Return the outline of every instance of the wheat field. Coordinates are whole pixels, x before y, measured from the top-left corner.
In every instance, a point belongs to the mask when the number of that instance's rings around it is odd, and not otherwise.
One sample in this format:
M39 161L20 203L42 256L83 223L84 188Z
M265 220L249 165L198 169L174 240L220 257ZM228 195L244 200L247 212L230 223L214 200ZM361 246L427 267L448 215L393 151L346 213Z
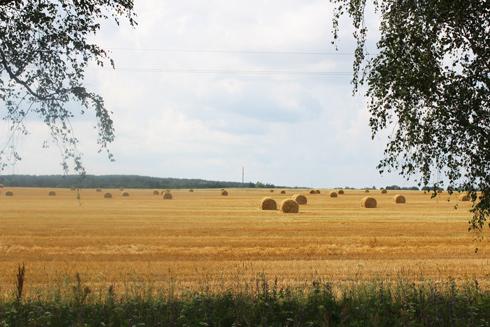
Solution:
M229 196L221 196L220 190L171 190L173 200L163 200L161 195L154 195L152 190L124 189L130 195L122 197L122 191L85 189L79 192L66 189L56 189L56 196L48 196L50 189L38 188L11 188L15 196L4 197L5 188L0 197L0 290L10 290L15 284L17 266L24 263L26 267L26 283L31 287L45 287L79 273L87 283L104 284L139 282L166 286L170 281L189 288L209 287L226 288L256 280L257 276L263 276L287 285L297 285L309 280L352 281L411 279L415 281L477 278L482 281L490 280L488 240L475 242L475 234L467 232L471 202L458 202L457 195L440 194L435 198L421 191L389 191L386 195L374 190L368 194L377 199L377 208L361 208L360 201L366 194L361 190L347 190L336 198L328 197L329 190L321 190L321 194L309 194L309 190L287 190L286 194L255 189L228 189ZM262 197L269 196L279 203L295 194L305 194L309 203L300 207L300 213L285 214L275 210L259 210L258 205ZM407 201L404 205L393 203L394 194L403 194ZM113 197L109 199L103 197L104 192L111 192Z

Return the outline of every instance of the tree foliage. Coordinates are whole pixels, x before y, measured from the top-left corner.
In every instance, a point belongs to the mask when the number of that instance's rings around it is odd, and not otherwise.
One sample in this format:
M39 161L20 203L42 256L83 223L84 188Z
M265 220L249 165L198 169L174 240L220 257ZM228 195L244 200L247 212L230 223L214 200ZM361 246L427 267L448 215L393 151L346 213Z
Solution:
M78 141L74 135L70 122L75 113L70 107L70 103L77 103L82 115L87 109L94 110L97 121L98 141L101 150L107 150L107 145L114 140L114 129L110 111L106 108L102 97L88 90L84 84L84 72L91 61L101 66L106 62L114 63L103 49L87 41L89 37L96 34L100 27L101 20L112 18L118 25L121 17L127 19L131 25L135 25L132 0L0 0L0 98L3 102L6 113L3 118L11 124L10 139L3 143L0 149L0 161L4 167L9 158L20 159L15 147L15 138L18 133L28 134L25 124L26 117L31 114L38 115L50 129L51 139L61 148L63 171L68 172L68 160L73 158L76 171L83 173L84 169L76 146ZM110 159L113 156L107 151Z
M353 82L355 92L364 84L369 101L370 123L373 137L383 130L392 130L385 151L385 155L378 167L380 171L398 170L404 177L417 176L422 186L430 186L434 191L446 184L449 191L461 190L468 193L473 201L473 215L469 230L482 230L490 213L490 102L490 5L489 1L473 0L466 1L454 0L373 0L372 4L363 0L330 0L335 4L334 19L334 39L338 37L340 17L346 15L352 19L357 42ZM371 4L380 19L380 38L377 44L378 54L369 57L366 51L367 29L365 25L365 11Z

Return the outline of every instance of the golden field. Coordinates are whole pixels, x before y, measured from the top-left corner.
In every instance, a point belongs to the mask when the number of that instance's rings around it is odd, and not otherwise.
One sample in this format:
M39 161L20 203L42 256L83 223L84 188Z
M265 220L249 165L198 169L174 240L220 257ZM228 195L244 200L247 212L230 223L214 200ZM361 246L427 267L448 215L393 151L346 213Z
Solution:
M279 194L280 190L228 189L229 196L221 196L219 190L171 190L173 200L164 200L152 190L125 189L130 197L122 197L119 190L82 189L78 200L76 191L55 188L56 196L48 196L49 188L3 188L0 195L0 290L9 290L15 285L17 266L25 262L27 286L50 285L78 272L86 283L103 284L134 282L150 282L155 286L173 283L198 289L202 285L224 288L253 281L262 274L283 284L293 285L319 279L334 281L393 280L401 277L417 280L443 280L450 277L460 280L475 277L484 282L490 280L490 253L487 240L474 242L475 234L467 232L471 202L460 202L457 211L453 206L458 203L457 196L444 193L433 199L422 191L388 191L387 195L376 191L347 190L336 198L330 198L326 189L315 195L308 194L308 190L286 190L286 194ZM298 193L306 195L309 204L301 206L298 214L284 214L277 211L263 211L258 208L260 200L267 195L279 202ZM377 198L378 207L374 209L360 208L361 199L367 195ZM393 204L394 194L403 194L408 201L404 204ZM112 193L113 199L103 198L104 192ZM11 198L4 195L9 189L15 193Z

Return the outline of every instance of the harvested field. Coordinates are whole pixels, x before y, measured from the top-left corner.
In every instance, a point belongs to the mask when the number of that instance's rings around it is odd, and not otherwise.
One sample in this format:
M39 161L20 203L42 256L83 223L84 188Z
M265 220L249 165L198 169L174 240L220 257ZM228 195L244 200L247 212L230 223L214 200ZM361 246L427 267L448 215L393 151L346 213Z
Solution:
M333 281L368 280L393 280L401 277L419 280L431 279L436 281L451 277L460 280L477 277L479 281L488 280L489 249L487 240L477 244L473 240L475 235L467 232L471 202L459 202L455 194L448 203L448 194L431 199L431 195L416 191L399 192L408 200L403 207L394 203L392 197L379 197L377 207L369 210L360 207L359 203L365 195L364 190L351 190L341 197L333 199L326 195L311 197L298 214L288 215L276 211L259 210L256 205L263 197L272 195L268 190L234 189L229 196L217 197L216 190L172 190L175 201L162 201L149 190L127 189L131 197L114 196L109 202L91 189L81 189L79 201L76 193L67 189L56 189L56 197L46 197L46 189L12 188L16 197L2 197L0 202L0 284L2 292L10 291L14 286L18 264L25 263L28 287L42 287L78 272L87 283L104 284L134 281L168 285L170 278L182 285L197 289L204 282L220 289L245 281L251 282L262 273L285 284L296 284L317 279ZM290 197L276 193L272 198L279 203ZM460 209L453 209L457 202Z

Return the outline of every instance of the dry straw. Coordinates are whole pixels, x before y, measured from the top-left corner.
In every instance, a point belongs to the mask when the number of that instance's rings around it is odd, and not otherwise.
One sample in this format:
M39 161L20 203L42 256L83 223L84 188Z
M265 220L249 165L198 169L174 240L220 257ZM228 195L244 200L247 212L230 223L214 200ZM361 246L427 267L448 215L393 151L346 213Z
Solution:
M97 187L96 192L101 192L102 191L99 187L98 189Z
M48 194L48 196L56 196L56 195L55 191L50 191Z
M299 206L297 202L291 199L287 199L283 200L280 207L280 211L283 213L298 213L299 211Z
M369 193L369 190L366 189L364 192L365 193Z
M279 193L282 194L286 194L286 192L287 191L283 190Z
M112 194L108 192L107 191L104 195L104 198L112 198Z
M71 186L70 188L73 192L74 190L75 192L76 188L75 186Z
M307 204L307 200L306 196L299 194L294 194L292 198L297 204L301 205L305 205Z
M382 189L381 192L381 194L386 194L387 192L387 190L386 189Z
M377 206L377 200L372 197L364 197L361 201L361 207L370 208L376 208Z
M470 200L469 196L465 194L461 194L458 199L460 200L458 201L464 201L462 202L470 201Z
M0 184L0 188L3 188L4 187L3 184Z
M194 190L192 189L190 189L189 192L194 192Z
M335 198L338 196L337 193L338 192L333 191L332 190L329 194L330 197Z
M316 191L315 189L315 194L320 194L321 192L321 191L317 189Z
M399 194L394 196L393 201L395 203L406 203L406 200L404 196Z
M7 191L5 194L5 196L13 196L14 195L12 191Z
M222 190L221 193L222 196L227 196L228 194L229 193L225 190Z
M340 189L340 191L339 189L337 193L340 194L338 195L344 194L344 190Z
M166 190L168 191L164 191L163 194L162 198L165 200L168 199L172 199L172 195L171 195L170 191Z
M121 186L121 188L119 188L119 191L123 191L124 190Z
M129 193L127 192L123 192L122 195L124 197L129 197Z
M271 188L270 193L273 193L275 191L272 189Z
M262 210L276 210L277 208L277 204L275 200L269 197L266 197L262 199L259 204L259 208Z
M312 194L316 194L316 191L314 190L310 190L309 193Z
M157 190L154 190L153 193L153 195L158 195L161 193Z

